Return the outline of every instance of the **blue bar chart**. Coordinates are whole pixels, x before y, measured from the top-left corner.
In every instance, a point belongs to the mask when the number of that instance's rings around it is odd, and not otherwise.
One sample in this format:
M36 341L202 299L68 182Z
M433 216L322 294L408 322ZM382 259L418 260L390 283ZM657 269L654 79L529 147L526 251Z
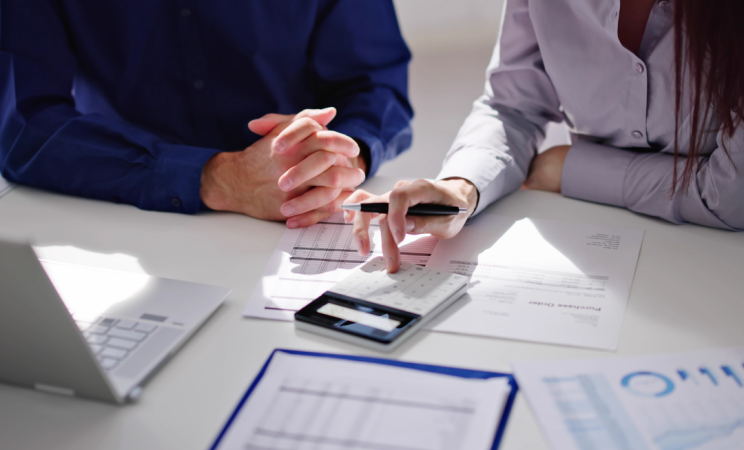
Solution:
M555 362L515 364L518 380L534 409L540 408L553 422L544 426L567 444L558 448L585 450L595 449L612 450L744 450L744 349L725 350L653 357L623 358L609 359L605 361ZM562 429L554 428L558 417L562 423Z

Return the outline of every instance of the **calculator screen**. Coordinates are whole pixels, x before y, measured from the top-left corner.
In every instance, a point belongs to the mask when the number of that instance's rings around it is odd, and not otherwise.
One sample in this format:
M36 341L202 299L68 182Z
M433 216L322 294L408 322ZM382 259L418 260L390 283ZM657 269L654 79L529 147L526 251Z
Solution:
M340 319L361 324L377 329L389 332L397 328L401 322L385 316L381 316L370 314L354 309L348 308L337 304L327 303L316 310L317 312L326 315Z

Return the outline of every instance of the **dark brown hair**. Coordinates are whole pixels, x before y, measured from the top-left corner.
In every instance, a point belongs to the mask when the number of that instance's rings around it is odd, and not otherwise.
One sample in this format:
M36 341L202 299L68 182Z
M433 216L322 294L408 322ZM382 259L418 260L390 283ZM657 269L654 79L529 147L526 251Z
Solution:
M723 134L724 150L732 163L725 141L733 136L736 127L744 121L744 22L744 0L677 0L675 4L674 22L676 91L675 96L675 134L674 167L672 196L679 186L683 192L688 189L697 167L699 156L707 130L703 129L713 113L720 121ZM680 178L677 169L679 154L678 142L683 90L686 84L690 86L690 138L685 167Z

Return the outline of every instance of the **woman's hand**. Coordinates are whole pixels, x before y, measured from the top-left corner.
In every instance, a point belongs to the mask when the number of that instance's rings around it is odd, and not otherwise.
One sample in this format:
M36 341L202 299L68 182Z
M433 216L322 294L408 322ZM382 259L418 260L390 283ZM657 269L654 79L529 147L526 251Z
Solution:
M383 254L388 272L394 274L400 267L400 254L398 246L404 239L407 234L421 234L428 233L439 238L451 238L459 232L467 219L475 210L478 198L478 192L474 185L465 179L453 178L432 183L424 180L418 180L413 182L399 181L393 190L381 196L375 196L363 190L356 190L344 203L389 202L388 214L379 215ZM370 220L377 214L345 211L345 219L354 221L353 234L359 253L365 255L369 253L371 245L369 231ZM464 214L441 216L406 216L407 208L420 203L440 204L467 208L468 212Z
M562 145L553 147L538 155L533 159L527 179L522 185L522 189L533 190L540 190L561 193L561 176L564 162L570 147L569 145Z

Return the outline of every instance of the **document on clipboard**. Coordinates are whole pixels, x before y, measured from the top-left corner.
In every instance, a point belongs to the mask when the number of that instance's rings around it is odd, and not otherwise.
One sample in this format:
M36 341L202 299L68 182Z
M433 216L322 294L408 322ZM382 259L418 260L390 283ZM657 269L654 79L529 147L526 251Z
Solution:
M276 350L243 397L211 448L229 450L308 448L318 450L336 450L344 448L443 450L484 450L497 449L518 387L511 375L406 363L383 359Z

